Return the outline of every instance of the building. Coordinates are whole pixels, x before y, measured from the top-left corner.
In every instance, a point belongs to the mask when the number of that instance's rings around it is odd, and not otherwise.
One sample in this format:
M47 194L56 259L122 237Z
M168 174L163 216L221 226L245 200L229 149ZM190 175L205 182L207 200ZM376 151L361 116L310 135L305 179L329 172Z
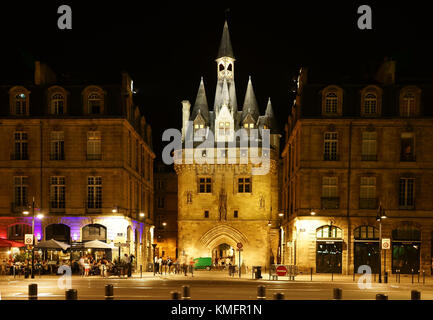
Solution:
M173 166L168 166L158 162L155 168L155 202L154 206L155 216L155 237L157 246L155 250L155 254L162 257L174 259L178 258L177 244L177 238L178 228L177 224L178 206L178 184L176 172L174 171Z
M107 84L80 79L63 78L58 80L49 67L36 61L34 80L0 85L0 142L2 146L0 176L0 237L20 241L24 241L24 234L31 233L32 225L32 205L36 206L36 213L44 213L44 219L36 219L34 232L38 240L54 239L73 244L96 239L118 245L121 250L113 250L113 258L117 258L118 252L132 254L137 257L137 266L151 260L151 252L153 216L153 163L154 155L151 144L151 128L133 101L133 82L127 73L123 73ZM26 216L23 211L30 211Z
M267 266L276 257L278 246L278 226L276 226L278 214L278 179L279 137L270 99L267 105L265 114L261 116L250 76L242 108L238 106L235 85L234 71L235 61L227 23L225 21L221 42L216 60L217 82L213 110L209 110L207 97L203 77L200 83L196 99L192 109L189 100L182 101L183 122L182 127L182 149L175 153L175 170L178 176L178 247L180 260L202 257L212 257L213 262L218 264L229 259L238 266L240 255L241 266ZM260 172L265 166L264 159L268 160L267 169ZM237 249L238 243L243 248L239 255ZM269 132L267 145L265 136ZM258 142L254 145L251 140Z
M423 271L430 275L432 264L433 215L433 200L431 196L433 173L433 140L433 113L429 107L433 101L433 83L421 79L417 80L395 77L396 61L384 61L375 77L360 80L322 79L309 75L313 70L301 69L297 83L296 99L291 110L285 130L285 145L282 155L283 161L281 202L284 214L282 218L281 247L284 263L294 264L306 272L351 274L359 271L360 266L369 265L374 273L381 271L408 273ZM380 251L379 239L390 239L390 248ZM386 218L378 219L385 213Z

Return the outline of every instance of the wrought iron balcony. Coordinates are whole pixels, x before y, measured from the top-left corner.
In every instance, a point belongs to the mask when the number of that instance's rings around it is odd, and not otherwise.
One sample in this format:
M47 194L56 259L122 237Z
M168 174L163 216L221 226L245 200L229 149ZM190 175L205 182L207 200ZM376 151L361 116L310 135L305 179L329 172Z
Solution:
M376 154L364 155L365 154L361 155L362 162L363 161L377 161L377 156Z
M359 201L359 208L362 209L377 209L377 198L360 198Z
M339 197L322 197L321 200L322 209L338 209L339 207Z
M411 154L402 154L400 158L400 161L403 162L411 162L416 161L415 159L415 155Z
M11 160L29 160L29 157L27 153L15 153L11 154Z

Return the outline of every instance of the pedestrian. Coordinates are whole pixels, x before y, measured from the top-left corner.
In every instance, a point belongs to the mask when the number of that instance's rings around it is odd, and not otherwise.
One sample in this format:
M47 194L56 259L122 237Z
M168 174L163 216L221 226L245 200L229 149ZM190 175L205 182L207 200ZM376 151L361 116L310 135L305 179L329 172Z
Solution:
M169 274L171 273L171 269L173 262L169 256L167 260L168 270Z
M161 274L162 274L162 264L163 260L162 257L159 257L158 260L158 264L159 268L158 273Z
M191 276L193 276L194 264L195 264L194 259L195 258L191 257L189 263L189 265Z
M157 256L155 256L154 259L154 274L159 272L159 264L158 262L159 260Z
M84 260L84 272L85 270L84 276L87 276L85 277L89 276L90 268L90 263L88 258L86 257Z
M127 277L130 277L131 275L130 270L131 272L130 263L130 257L125 252L124 257L124 265L126 269L126 273Z
M135 257L132 253L129 257L129 262L128 277L131 277L132 276L132 272L134 265Z
M84 276L84 266L85 262L83 261L85 261L83 256L81 256L79 260L79 268L80 272L79 270L81 276ZM46 261L44 261L45 263L46 265Z

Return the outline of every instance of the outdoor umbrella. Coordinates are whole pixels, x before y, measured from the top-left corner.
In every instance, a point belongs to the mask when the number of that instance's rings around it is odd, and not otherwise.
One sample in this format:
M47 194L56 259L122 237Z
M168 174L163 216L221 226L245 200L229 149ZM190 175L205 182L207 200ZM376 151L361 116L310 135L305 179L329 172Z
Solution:
M8 247L6 248L15 247L23 247L26 245L23 243L10 240L8 240L0 238L0 247Z
M56 249L67 250L70 246L68 244L51 239L51 240L39 242L36 246L36 248L52 249Z
M85 249L86 248L99 249L111 249L115 248L113 246L101 241L97 240L92 240L94 241L89 241L84 244Z

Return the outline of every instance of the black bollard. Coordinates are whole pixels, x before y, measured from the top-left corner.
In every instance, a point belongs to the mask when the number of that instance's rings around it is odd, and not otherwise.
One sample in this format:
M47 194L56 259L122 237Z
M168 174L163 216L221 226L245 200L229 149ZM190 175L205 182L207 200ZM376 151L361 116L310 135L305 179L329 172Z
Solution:
M142 265L140 265L140 278L142 278Z
M172 291L171 294L171 299L174 300L180 300L180 293L176 291Z
M28 299L31 300L37 300L38 298L38 289L37 284L29 284L28 289Z
M376 294L376 300L388 300L388 296L385 294Z
M333 273L332 271L331 277L331 281L333 281Z
M77 290L75 289L70 289L65 292L65 296L66 300L77 300Z
M284 294L282 293L274 293L273 297L275 301L276 300L284 300Z
M387 270L384 274L384 283L388 283L388 273Z
M334 288L333 291L333 299L336 300L341 300L342 298L342 289L340 288Z
M355 272L353 272L353 282L355 282Z
M183 286L182 287L183 296L182 299L185 300L191 300L190 290L190 286L186 285L185 285Z
M411 300L421 300L421 292L416 290L412 290L411 293Z
M266 300L266 287L263 285L259 285L257 289L257 300Z
M310 281L312 281L313 273L313 268L310 268Z
M114 300L114 294L113 285L109 284L105 286L105 300Z

